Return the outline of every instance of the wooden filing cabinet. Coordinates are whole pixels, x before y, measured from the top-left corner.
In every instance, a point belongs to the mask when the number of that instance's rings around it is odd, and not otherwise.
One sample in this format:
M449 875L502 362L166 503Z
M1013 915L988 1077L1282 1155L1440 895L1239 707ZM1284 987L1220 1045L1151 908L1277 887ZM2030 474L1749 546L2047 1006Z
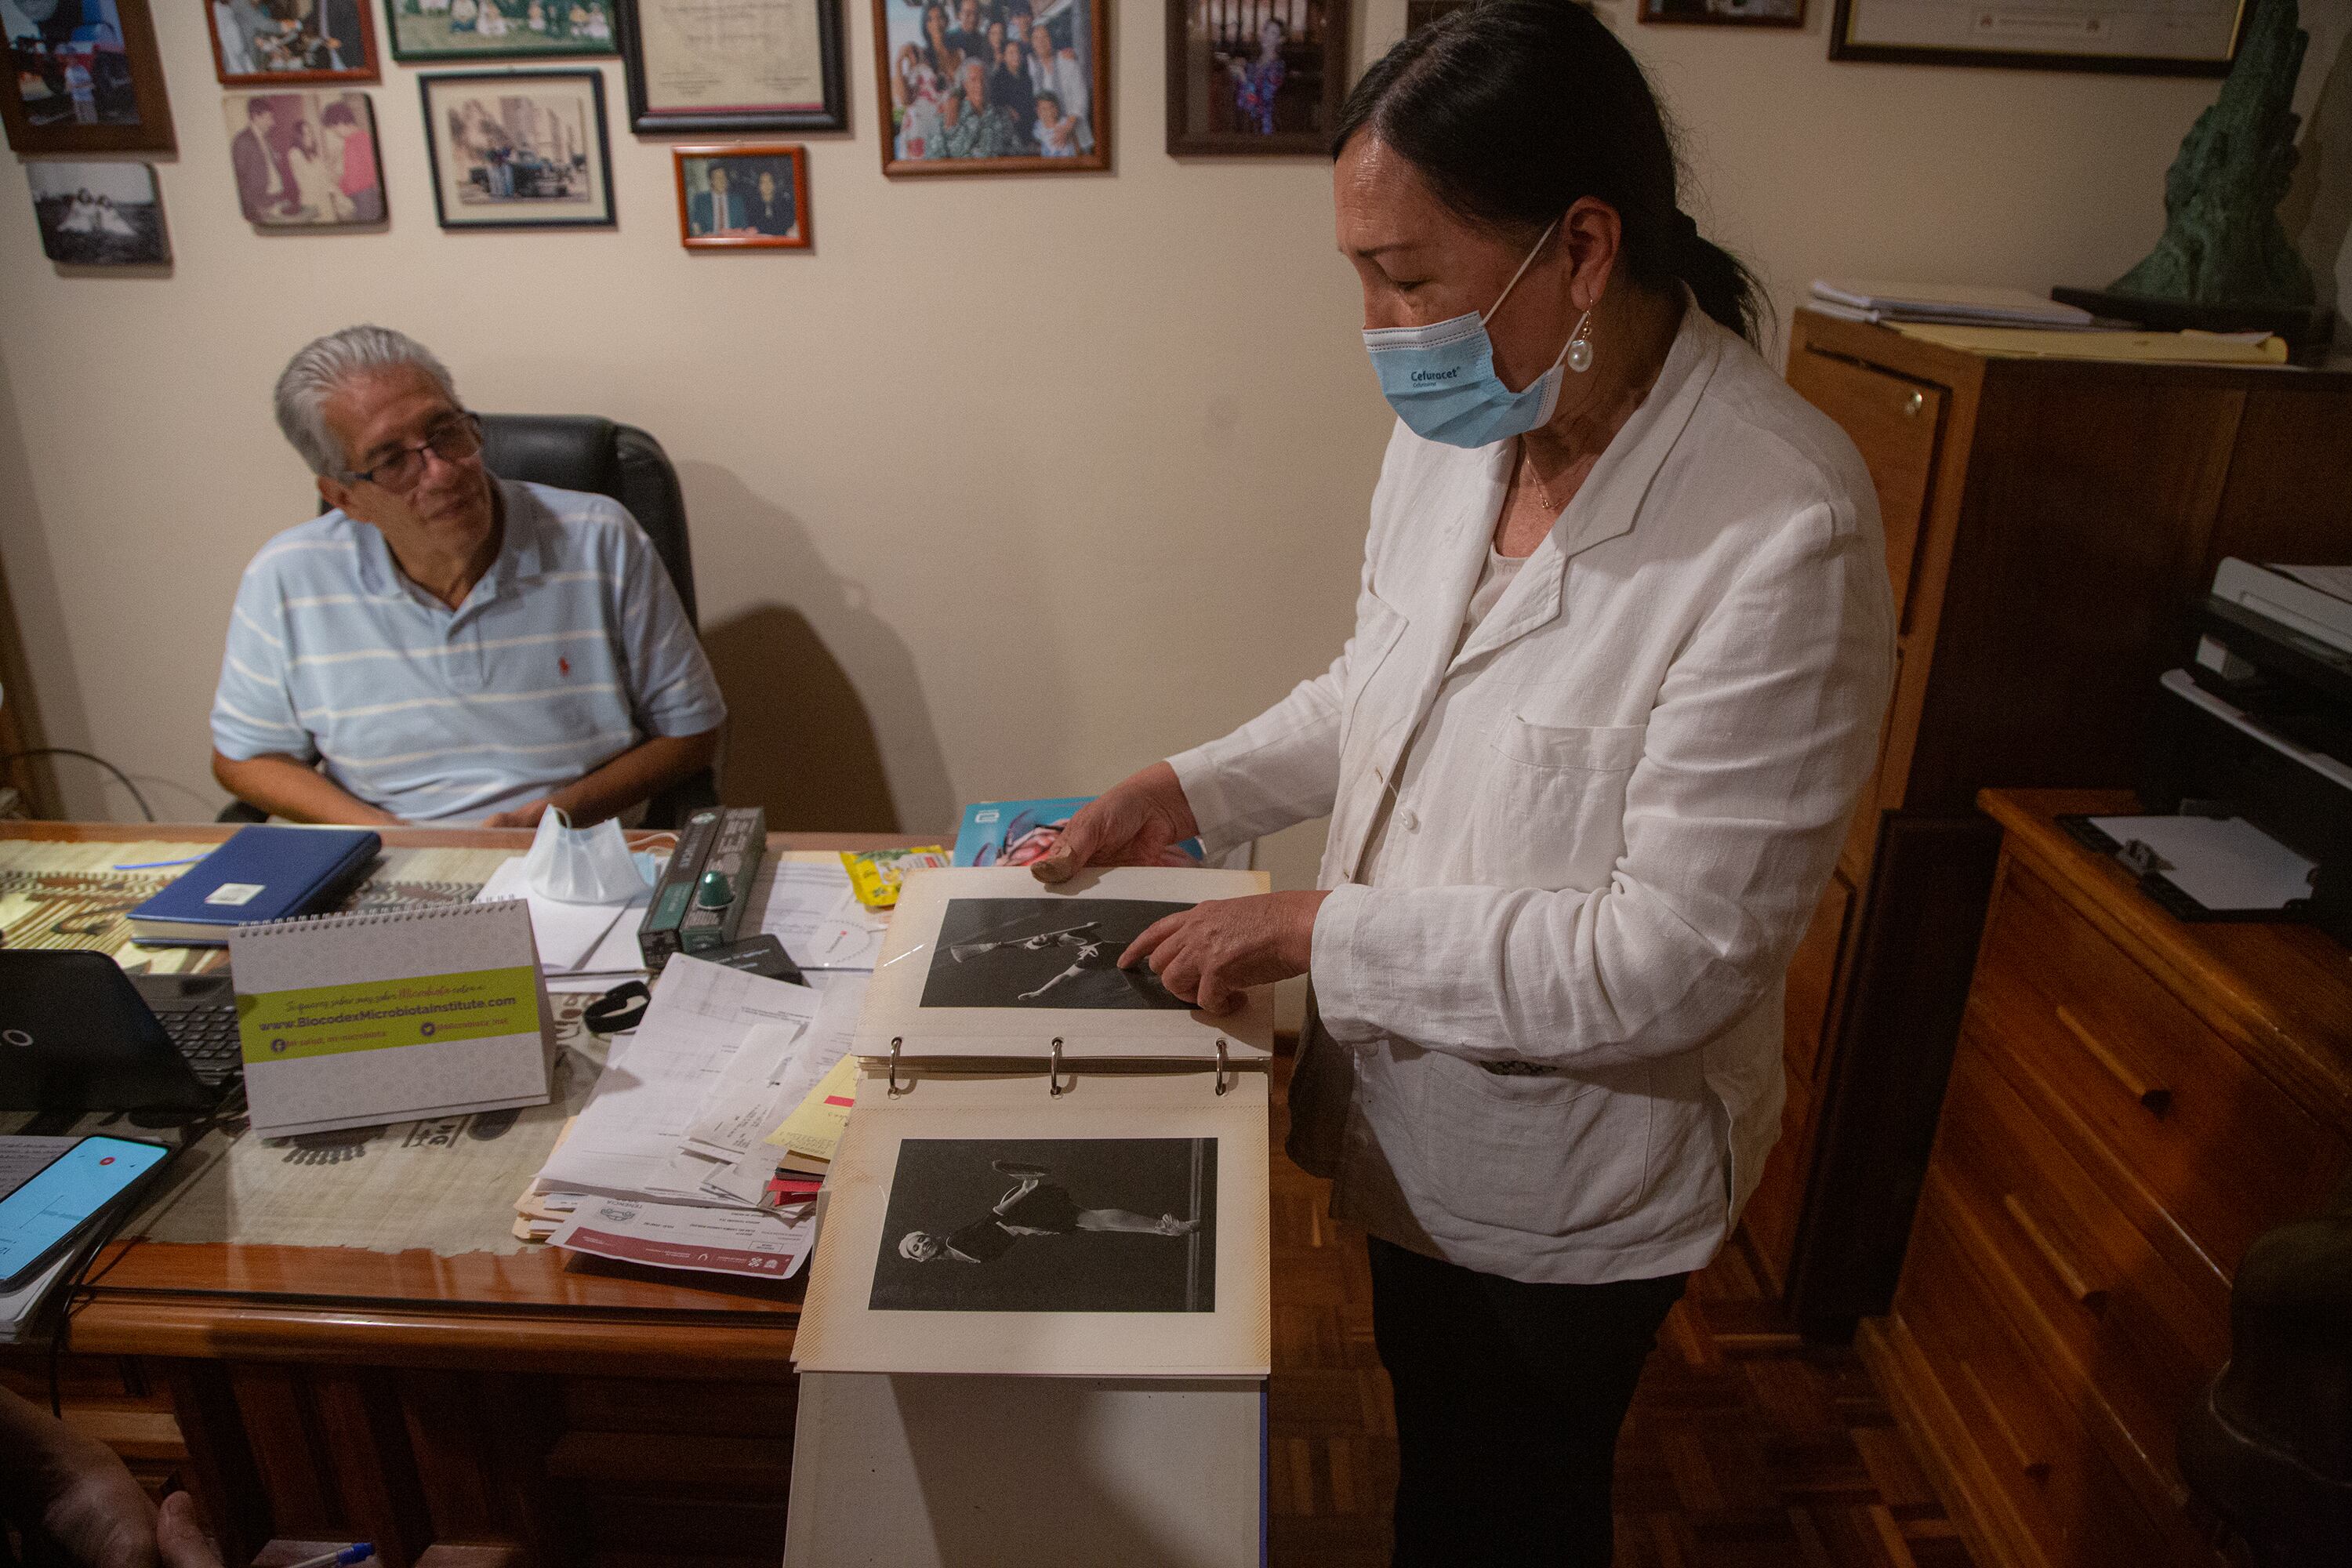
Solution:
M2173 1457L2178 1419L2227 1357L2229 1283L2250 1242L2267 1227L2318 1211L2352 1161L2352 952L2309 926L2181 925L2144 898L2114 863L2068 839L2053 820L2058 812L2133 810L2128 796L1998 792L1985 804L2007 832L1942 1113L1892 1312L1861 1326L1864 1355L1987 1568L2116 1564L2117 1568L2216 1568L2219 1560L2191 1512Z
M1787 374L1792 386L1838 421L1860 447L1878 492L1898 620L1898 673L1875 773L1787 980L1787 1104L1781 1137L1746 1214L1750 1237L1800 1325L1834 1338L1888 1305L1909 1232L1985 910L1999 835L1971 804L1981 787L2124 787L2137 778L2160 674L2186 658L2190 615L2221 557L2352 561L2352 373L1993 359L1801 310L1794 319Z

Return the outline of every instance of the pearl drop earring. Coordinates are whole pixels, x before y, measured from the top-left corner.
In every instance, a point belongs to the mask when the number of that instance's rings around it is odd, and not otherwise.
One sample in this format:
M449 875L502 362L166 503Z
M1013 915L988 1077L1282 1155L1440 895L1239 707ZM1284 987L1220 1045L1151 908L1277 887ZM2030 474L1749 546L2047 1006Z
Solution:
M1580 374L1590 370L1592 363L1592 351L1589 337L1591 313L1589 310L1582 313L1573 331L1566 350L1566 362L1570 371Z

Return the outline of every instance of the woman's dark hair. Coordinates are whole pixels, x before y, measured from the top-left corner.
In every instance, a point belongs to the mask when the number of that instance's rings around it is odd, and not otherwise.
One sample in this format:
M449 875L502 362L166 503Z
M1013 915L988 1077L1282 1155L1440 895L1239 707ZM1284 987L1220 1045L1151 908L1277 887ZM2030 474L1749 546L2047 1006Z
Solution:
M1643 284L1686 283L1705 313L1753 342L1761 297L1752 274L1727 252L1703 238L1677 204L1677 161L1663 113L1637 62L1597 18L1571 0L1482 0L1423 28L1395 46L1360 79L1344 106L1331 148L1335 159L1357 133L1367 129L1416 167L1444 204L1475 224L1530 237L1585 195L1608 203L1621 215L1626 264L1633 279Z

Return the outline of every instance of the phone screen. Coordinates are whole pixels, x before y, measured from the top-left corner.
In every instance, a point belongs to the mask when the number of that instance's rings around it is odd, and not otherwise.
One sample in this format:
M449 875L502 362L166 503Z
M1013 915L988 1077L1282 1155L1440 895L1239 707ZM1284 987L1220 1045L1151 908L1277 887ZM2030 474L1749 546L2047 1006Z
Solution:
M82 1139L0 1201L0 1281L10 1282L49 1255L57 1246L166 1156L167 1148L142 1142L95 1136Z

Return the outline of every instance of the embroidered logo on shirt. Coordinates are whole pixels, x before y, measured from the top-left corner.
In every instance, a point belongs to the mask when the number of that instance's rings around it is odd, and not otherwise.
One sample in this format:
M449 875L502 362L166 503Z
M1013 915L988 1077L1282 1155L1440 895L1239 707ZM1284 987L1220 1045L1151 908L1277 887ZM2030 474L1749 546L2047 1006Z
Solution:
M562 675L568 677L571 668L568 658L569 658L559 656L559 670Z

